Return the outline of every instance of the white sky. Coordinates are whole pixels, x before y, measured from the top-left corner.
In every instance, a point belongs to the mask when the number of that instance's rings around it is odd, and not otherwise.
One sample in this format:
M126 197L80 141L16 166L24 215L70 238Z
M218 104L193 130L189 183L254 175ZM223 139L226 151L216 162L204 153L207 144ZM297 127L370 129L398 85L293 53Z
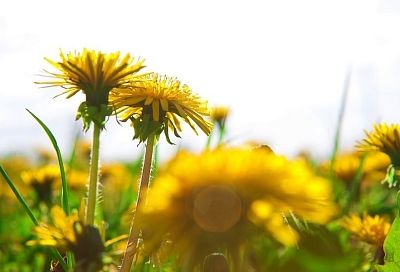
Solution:
M238 143L253 140L269 143L277 153L292 154L307 148L317 156L327 155L332 147L334 131L346 72L352 67L352 78L343 134L343 147L351 147L363 134L362 129L370 128L375 121L397 122L399 118L400 94L400 1L354 0L305 0L223 1L219 0L183 1L28 1L0 1L0 153L31 150L35 146L49 146L48 140L39 127L25 111L27 107L44 120L53 131L64 151L68 150L74 133L81 128L81 122L74 122L75 111L82 97L78 97L68 101L63 98L51 99L59 91L55 89L39 89L34 83L42 69L48 67L43 56L57 59L59 50L80 50L84 47L107 51L121 51L145 58L149 70L177 77L211 103L230 106L233 112L229 125L229 138ZM110 121L107 132L102 135L102 155L104 159L128 158L137 153L136 142L131 141L133 133L128 126L121 127ZM176 143L199 150L207 139L203 136L196 137L188 128L182 140L174 139ZM167 158L170 148L163 144L162 155Z

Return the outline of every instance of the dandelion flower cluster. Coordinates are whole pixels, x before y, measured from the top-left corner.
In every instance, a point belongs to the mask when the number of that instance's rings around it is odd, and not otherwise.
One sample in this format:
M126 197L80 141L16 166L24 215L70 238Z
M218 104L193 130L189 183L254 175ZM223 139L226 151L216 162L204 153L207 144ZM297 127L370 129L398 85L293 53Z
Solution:
M130 87L113 92L110 97L110 102L120 115L122 121L131 120L135 131L134 138L144 142L150 134L158 135L164 132L168 142L171 143L169 136L170 129L178 138L181 131L181 124L179 118L183 119L197 133L195 126L198 126L206 135L210 134L212 125L204 118L209 115L209 110L207 106L207 102L203 100L186 85L182 85L178 80L154 73L141 77L139 77L132 81Z
M284 245L295 245L299 237L298 233L289 226L285 218L292 214L314 223L326 223L336 211L335 205L330 201L331 189L327 180L314 176L306 165L300 162L292 162L263 149L252 150L237 148L232 149L221 148L213 151L206 151L199 155L182 152L168 164L155 181L149 193L147 204L140 214L145 250L149 253L155 253L166 241L170 241L171 252L177 253L182 266L190 269L204 260L205 256L217 252L228 252L228 256L235 256L238 250L249 238L266 233Z

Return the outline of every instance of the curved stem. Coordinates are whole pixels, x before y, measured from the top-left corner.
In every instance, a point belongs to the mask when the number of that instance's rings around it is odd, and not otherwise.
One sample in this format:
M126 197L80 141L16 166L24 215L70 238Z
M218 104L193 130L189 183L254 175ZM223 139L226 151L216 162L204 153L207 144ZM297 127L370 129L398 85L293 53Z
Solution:
M86 224L90 225L94 225L95 214L95 210L97 199L97 192L98 182L99 174L98 176L99 157L99 153L100 131L100 126L95 123L94 122L93 138L92 142L91 159L91 163L89 177L88 200L86 214Z
M132 219L130 231L126 249L123 257L122 264L120 271L125 272L129 272L133 263L133 259L136 253L137 245L140 233L140 229L137 225L137 213L141 211L142 206L146 203L147 190L149 186L150 173L152 164L152 158L154 146L154 141L155 137L152 133L147 140L145 153L142 171L140 183L138 192L138 196L135 209L135 212Z

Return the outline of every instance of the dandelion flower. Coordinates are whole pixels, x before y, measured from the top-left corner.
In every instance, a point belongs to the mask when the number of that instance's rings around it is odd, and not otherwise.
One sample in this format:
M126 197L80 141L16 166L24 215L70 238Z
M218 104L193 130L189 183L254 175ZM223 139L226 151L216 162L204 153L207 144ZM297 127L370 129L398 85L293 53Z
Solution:
M292 214L314 223L326 223L335 212L336 206L330 201L331 190L327 180L314 176L305 164L298 162L292 162L263 149L248 150L239 148L231 149L221 148L213 151L206 151L199 155L182 152L166 166L154 181L154 186L150 189L146 205L139 213L145 251L150 254L155 253L169 240L169 252L176 253L183 269L191 272L193 267L202 263L205 257L213 253L227 253L227 256L238 256L238 250L251 238L267 234L282 244L290 246L295 245L299 237L298 233L288 225L286 217ZM235 258L229 262L238 262Z
M353 237L360 241L365 242L371 245L378 247L382 247L385 239L389 231L391 224L384 218L378 215L372 216L366 214L362 217L355 214L344 218L341 223L342 226L353 235Z
M379 151L384 153L388 155L391 159L393 164L400 165L400 126L396 124L390 124L382 123L380 124L375 124L372 132L366 132L366 136L358 145L358 149L361 151Z
M28 185L32 187L36 192L38 196L38 201L43 201L50 204L53 189L61 183L59 165L47 165L45 166L31 170L22 172L21 175L22 180Z
M362 186L369 186L381 181L385 176L386 170L390 163L390 159L386 154L379 152L374 151L368 153L365 157L362 166L361 164L362 162L361 157L359 152L350 152L339 154L336 158L333 165L333 174L341 180L347 183L352 182L355 178L357 173L361 166L362 174L361 178L362 182ZM325 162L321 167L323 172L327 172L329 168L329 162Z
M66 94L68 99L81 91L85 94L86 100L79 106L78 111L77 119L82 118L84 122L84 128L88 129L91 121L95 121L100 124L104 121L105 117L111 114L112 110L108 106L108 101L109 93L117 88L122 88L129 83L130 78L143 68L143 60L136 60L128 54L121 56L120 52L110 53L103 53L99 51L85 49L80 53L66 53L60 52L60 61L55 61L45 58L58 72L45 71L52 80L37 82L36 83L44 85L44 87L60 87L66 90L59 95Z
M61 61L55 61L45 58L52 66L58 70L58 73L45 71L55 80L36 83L43 84L47 87L61 87L66 90L61 94L67 94L68 99L80 91L86 95L86 103L91 106L107 105L109 92L113 89L121 87L127 84L129 76L133 75L143 68L143 60L139 61L135 61L129 54L121 57L119 52L106 54L98 51L83 49L82 53L69 53L65 55L63 52L60 52Z
M230 110L228 107L220 106L216 106L211 109L211 117L212 121L216 123L220 128L224 128L225 126L225 124L230 112Z
M170 143L169 134L170 129L178 138L181 131L181 124L179 118L183 119L197 134L195 126L199 127L206 135L210 134L212 125L203 118L209 115L209 110L207 106L207 102L202 100L198 95L193 93L187 85L183 85L178 80L153 73L132 81L130 88L121 89L111 94L110 99L111 104L116 108L122 121L131 120L135 131L134 139L138 139L143 143L151 134L158 135L164 132L169 143Z
M37 236L37 240L32 240L27 243L31 246L38 245L53 247L63 250L68 250L74 253L76 264L75 271L99 271L99 269L89 270L89 268L100 267L102 266L102 254L104 253L105 249L103 242L98 231L95 227L88 225L84 225L78 218L77 213L72 213L69 217L65 214L61 207L55 205L51 210L52 225L42 223L34 228L34 231Z
M388 183L390 187L396 186L400 178L399 176L400 166L400 126L396 124L390 124L382 123L380 124L375 124L372 132L366 132L366 137L362 141L358 143L358 149L361 151L378 151L387 154L390 158L392 164L388 168L386 177L384 181Z

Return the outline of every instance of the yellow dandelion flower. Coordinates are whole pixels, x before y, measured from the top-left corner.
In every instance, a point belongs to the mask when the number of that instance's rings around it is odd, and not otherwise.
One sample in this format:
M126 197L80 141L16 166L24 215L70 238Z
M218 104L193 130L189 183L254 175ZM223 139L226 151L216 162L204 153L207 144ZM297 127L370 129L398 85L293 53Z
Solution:
M110 101L120 115L121 121L131 120L135 131L134 138L144 142L150 134L159 135L164 132L169 143L171 143L169 136L169 130L171 130L178 138L181 131L181 124L179 118L183 119L196 132L195 125L199 127L206 135L210 134L212 125L204 119L204 116L209 116L209 110L207 106L207 102L202 100L198 95L193 93L187 85L182 85L178 80L153 73L142 77L132 81L130 88L122 89L112 93L110 97Z
M347 152L345 153L338 154L333 163L332 170L335 176L341 180L349 183L353 181L358 170L360 168L361 160L360 156L358 152ZM326 162L322 165L322 169L324 172L328 172L330 167L330 162Z
M392 164L388 167L387 174L383 182L387 182L390 187L396 186L400 178L400 126L396 124L390 124L382 123L380 124L375 124L372 132L366 132L366 137L362 141L358 143L358 149L361 151L378 151L384 153L389 156Z
M333 166L333 172L336 177L343 181L349 183L353 181L361 166L362 173L362 177L361 178L362 182L362 186L369 186L374 184L383 180L385 176L387 167L390 165L390 161L389 157L385 154L380 152L370 152L365 156L362 167L361 164L362 160L359 152L345 152L338 155L335 160ZM321 170L326 173L329 171L330 162L326 162L321 165Z
M108 105L108 94L112 89L122 87L128 83L129 76L133 75L143 68L143 60L137 61L128 54L121 58L120 52L110 53L109 54L98 51L83 49L82 53L69 53L65 55L63 52L60 52L61 61L55 61L45 58L51 65L59 71L58 73L54 72L47 72L53 81L36 82L45 85L45 87L61 87L66 90L61 94L67 94L68 99L80 91L86 95L86 101L89 106L93 106Z
M378 215L372 216L365 214L362 218L354 213L353 215L346 217L342 220L341 225L355 237L358 240L375 246L381 248L388 233L391 225L387 220L387 219Z
M88 178L88 174L86 171L82 171L73 169L71 169L67 171L67 173L68 185L70 189L75 190L80 190L86 187Z
M220 106L216 106L212 108L211 113L211 119L215 121L225 121L228 116L230 112L230 110L228 107Z
M228 252L227 256L235 256L236 251L251 238L266 233L285 245L295 245L299 237L298 233L287 224L286 216L292 214L314 223L326 223L336 211L336 206L330 201L331 189L328 180L314 176L306 165L300 162L292 162L265 149L250 150L239 148L221 148L213 151L206 151L199 155L182 152L166 166L156 178L148 194L147 204L139 214L145 249L150 253L155 253L165 241L169 241L170 254L177 253L181 265L188 270L201 263L208 254Z
M29 241L28 244L31 245L37 245L50 246L57 247L63 249L76 242L76 237L74 231L74 226L75 222L78 222L78 216L76 213L72 213L70 216L66 216L62 208L58 206L54 206L51 210L51 217L53 221L54 225L50 225L42 223L34 228L34 232L35 232L37 236L37 240Z
M60 184L61 180L59 166L57 165L46 165L35 169L22 172L21 175L22 180L28 185L32 187L38 194L38 201L43 201L49 203L51 199L53 189Z
M103 53L99 51L84 49L81 53L77 52L64 54L61 50L59 61L55 61L45 58L58 72L45 71L52 80L37 82L36 83L44 85L44 87L60 87L66 90L59 95L66 94L68 99L81 91L85 94L87 100L79 105L77 119L82 118L84 123L84 129L88 129L92 121L103 127L105 121L105 117L112 113L112 109L108 105L108 101L109 93L117 88L124 88L129 82L131 77L135 76L135 74L143 68L143 60L136 60L128 54L121 56L120 52L110 53Z
M212 121L218 125L220 129L224 129L226 121L230 113L230 109L228 107L220 106L216 106L211 109L211 117Z
M102 255L105 251L105 247L98 231L95 227L88 225L84 225L78 217L77 213L73 213L67 217L62 208L58 206L54 206L51 210L51 217L53 225L46 224L42 223L34 228L34 232L37 236L36 240L28 241L28 245L32 246L39 245L53 247L63 250L68 250L74 253L76 264L75 271L99 271L98 269L88 270L91 267L101 268L102 264Z
M385 177L387 169L391 163L389 156L383 153L379 152L369 152L366 157L364 163L364 172L361 187L368 187L375 184L383 181Z
M372 132L366 132L366 137L362 141L358 143L358 149L361 151L379 151L384 153L388 155L391 159L393 164L400 165L400 126L396 124L390 124L383 123L379 124L375 124Z

